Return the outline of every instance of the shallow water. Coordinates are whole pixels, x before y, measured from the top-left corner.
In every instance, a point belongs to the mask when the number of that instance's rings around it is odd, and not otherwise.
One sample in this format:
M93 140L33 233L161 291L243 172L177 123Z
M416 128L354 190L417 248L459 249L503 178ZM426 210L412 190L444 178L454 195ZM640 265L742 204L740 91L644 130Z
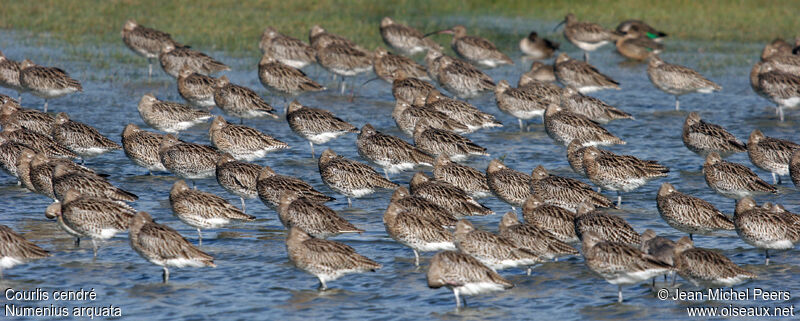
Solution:
M451 291L427 289L424 272L432 253L425 253L421 270L414 267L412 251L388 238L381 219L391 193L385 190L355 201L353 208L347 208L346 198L336 195L322 183L306 141L293 134L282 116L280 120L249 120L245 122L289 144L291 149L271 154L256 163L273 167L278 173L300 177L338 200L328 204L367 233L335 237L385 266L375 273L351 275L328 284L333 290L318 292L316 278L293 267L288 261L284 244L285 232L274 211L257 200L247 200L248 212L259 217L257 221L204 232L203 249L215 257L216 269L172 269L170 284L161 284L161 269L140 258L129 246L124 233L103 244L98 258L93 260L90 241L75 249L72 239L42 215L50 199L20 189L9 175L0 177L0 221L54 253L53 257L5 271L0 287L43 291L93 289L98 297L93 301L11 301L15 306L68 307L119 307L123 316L150 319L202 318L259 319L344 318L385 319L608 319L683 319L690 306L789 306L798 302L800 261L797 250L773 253L771 266L763 266L763 253L740 241L733 231L695 237L696 246L716 249L761 277L736 289L791 290L792 298L785 301L659 301L646 283L624 288L625 303L616 304L616 288L590 272L579 257L543 264L529 277L520 268L501 272L516 285L514 290L468 298L469 306L456 312ZM598 92L593 95L634 115L637 120L612 122L606 127L629 143L609 149L661 162L671 168L670 175L623 196L623 209L612 212L628 220L639 233L650 227L671 240L684 236L661 221L655 205L655 193L662 182L671 182L679 190L710 201L726 213L732 213L734 201L715 194L706 185L700 171L703 160L683 146L679 134L688 111L698 111L705 120L722 125L745 142L751 130L758 128L768 135L797 141L798 111L788 112L785 123L778 123L770 104L751 91L747 76L760 51L760 44L718 44L708 49L704 44L667 39L664 60L694 67L724 87L723 92L707 95L686 95L681 100L682 111L673 111L674 98L655 89L647 79L645 64L627 62L608 46L591 54L591 63L621 83L622 90ZM50 111L69 113L74 120L91 124L118 143L123 126L132 122L146 129L135 108L143 93L154 93L161 100L180 101L174 80L155 66L153 80L148 82L146 61L135 56L121 42L100 46L71 47L45 36L4 31L0 46L8 57L19 60L27 57L40 64L59 66L81 81L85 92L50 101ZM575 178L566 161L564 147L554 145L538 119L528 122L528 132L519 132L516 119L499 112L490 93L471 102L505 123L503 128L481 131L468 136L510 167L528 173L539 164L555 174ZM134 205L196 242L197 232L172 216L167 197L175 177L163 172L149 177L144 169L135 166L119 151L88 160L87 165L111 176L112 183L141 197ZM360 89L353 103L333 90L300 97L301 104L327 109L359 127L369 122L382 132L402 136L389 115L394 104L389 83L373 82ZM257 78L258 53L254 50L243 53L208 52L229 65L234 70L226 73L231 80L267 95ZM514 84L530 63L521 61L516 46L504 41L516 64L486 71L496 80L507 79ZM791 212L800 212L800 193L786 180L780 187L780 194L756 199L784 204ZM496 232L500 216L511 208L495 198L481 200L499 215L470 218L480 228ZM351 134L316 148L317 154L328 147L347 157L360 160L355 147L356 135ZM238 207L239 199L226 193L213 179L197 181L198 189L225 197ZM181 134L183 140L208 144L207 125L195 127ZM487 17L502 32L521 35L525 21L511 20L512 27L501 28L505 22ZM328 73L315 66L305 71L332 89L336 87ZM753 167L746 154L737 154L728 159L750 166L767 181L770 174ZM24 94L23 106L41 108L42 99ZM490 158L472 158L468 164L484 171ZM581 53L557 36L571 57L580 57ZM413 172L392 176L394 181L406 185ZM282 112L285 103L279 97L270 100ZM359 76L354 82L360 84L372 76ZM17 95L0 88L0 92L13 96Z

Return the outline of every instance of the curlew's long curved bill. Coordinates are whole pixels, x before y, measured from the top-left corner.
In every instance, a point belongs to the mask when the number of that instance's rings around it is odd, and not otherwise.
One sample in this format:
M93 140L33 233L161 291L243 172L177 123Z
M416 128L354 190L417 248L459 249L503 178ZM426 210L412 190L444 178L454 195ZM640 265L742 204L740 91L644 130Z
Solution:
M561 26L565 24L566 20L563 20L557 24L553 29L553 31L555 31Z
M428 33L424 35L423 34L423 38L436 34L452 34L454 33L452 29L443 29L445 30L441 30Z

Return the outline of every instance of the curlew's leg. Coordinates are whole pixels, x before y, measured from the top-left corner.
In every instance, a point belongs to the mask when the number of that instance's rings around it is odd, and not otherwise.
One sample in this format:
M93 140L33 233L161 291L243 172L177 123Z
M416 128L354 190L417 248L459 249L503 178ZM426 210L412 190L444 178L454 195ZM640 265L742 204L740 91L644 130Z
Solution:
M169 272L167 267L165 266L163 266L163 270L162 277L163 283L168 283L169 277Z
M325 281L320 278L319 280L320 282L320 287L319 285L318 290L323 291L327 290L327 287Z
M197 228L198 234L198 246L202 246L202 234L200 228Z
M588 51L584 51L584 61L588 63L589 59L589 55Z
M22 102L22 93L20 92L18 92L18 100L17 100L20 105Z
M601 193L602 192L602 188L600 187L598 187L597 190L598 193Z
M2 266L1 268L0 266L0 281L3 280Z
M76 248L79 248L80 246L80 238L78 238L76 237L74 244Z
M240 197L242 209L243 214L244 213L246 213L246 209L245 200L243 197Z
M783 122L784 120L784 114L782 106L779 106L778 109L778 113L780 121Z
M623 302L622 289L621 285L618 285L618 302L621 303Z
M389 176L388 172L386 168L384 168L384 173L387 180L391 179L389 177Z
M98 247L95 239L92 239L92 243L94 255L95 259L97 257Z
M675 96L675 110L679 110L680 109L680 105L679 96Z
M512 212L516 213L516 207L512 206L511 209L512 207Z
M672 286L675 286L677 277L677 273L674 273L673 276L672 282Z
M314 149L313 142L309 141L309 143L311 150L312 159L314 159L315 158L315 154Z
M417 266L418 267L420 263L419 262L420 260L418 251L416 249L412 249L414 253L415 257L415 266Z
M527 270L527 276L530 276L532 272L532 268L528 267Z
M48 101L49 100L45 99L44 107L43 108L43 112L45 112L46 114L48 107Z
M351 208L352 206L352 202L350 197L346 197L348 202L348 208Z
M774 173L770 173L772 174L773 184L779 184L781 183L780 178L780 176L778 176L773 172Z
M460 308L461 305L459 297L459 292L454 287L453 292L455 297L456 303L456 308Z
M617 207L621 207L622 197L621 198L621 194L618 190L617 193L618 198L617 203Z
M769 266L769 262L770 258L768 250L765 250L765 265Z
M523 128L523 122L521 118L518 118L519 128L520 126L520 132L524 131Z
M148 82L150 82L152 74L152 59L150 58L148 58Z
M243 123L243 119L244 118L240 117L240 125L244 124Z

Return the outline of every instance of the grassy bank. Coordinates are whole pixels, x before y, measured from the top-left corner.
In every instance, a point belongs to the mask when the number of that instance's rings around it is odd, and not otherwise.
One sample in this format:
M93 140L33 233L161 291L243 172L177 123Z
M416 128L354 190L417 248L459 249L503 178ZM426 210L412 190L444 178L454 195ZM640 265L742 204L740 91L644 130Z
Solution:
M134 17L142 24L170 32L179 41L202 48L235 51L255 51L257 42L264 27L271 25L286 33L306 40L308 27L316 23L334 32L343 34L370 48L381 44L377 26L381 17L388 15L426 31L444 27L456 22L466 24L473 32L487 36L504 33L508 36L509 30L499 31L507 21L518 24L510 32L522 36L533 26L547 31L568 12L574 12L580 19L594 21L611 28L626 18L642 18L676 38L699 40L765 42L777 36L793 38L800 29L797 1L704 1L670 0L658 1L624 0L603 2L587 1L518 0L510 1L435 1L413 0L399 1L371 0L333 1L290 0L279 1L215 0L190 0L156 1L25 0L5 0L0 15L0 28L46 32L72 43L90 42L103 43L119 41L119 33L124 20Z

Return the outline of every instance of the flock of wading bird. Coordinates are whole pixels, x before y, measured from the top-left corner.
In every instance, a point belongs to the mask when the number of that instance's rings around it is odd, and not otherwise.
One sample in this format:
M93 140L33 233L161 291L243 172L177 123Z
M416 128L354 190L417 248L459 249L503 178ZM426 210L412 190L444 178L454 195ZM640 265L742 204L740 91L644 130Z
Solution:
M258 45L264 54L258 65L259 80L269 91L284 98L326 89L299 69L315 63L342 79L371 71L391 84L396 103L392 116L414 145L364 124L361 130L326 110L289 102L285 117L292 131L308 140L314 158L313 147L349 133L357 133L358 155L384 170L385 177L369 165L324 150L317 163L323 183L349 199L362 197L382 188L395 190L383 217L387 235L412 249L418 266L420 252L435 252L426 274L430 288L450 287L459 306L459 296L508 289L514 285L495 271L512 267L527 268L559 257L582 254L588 267L612 284L622 286L673 273L699 286L732 286L756 277L716 251L693 247L692 235L734 229L744 242L764 251L769 265L769 250L791 249L800 239L800 217L775 204L757 205L751 196L778 191L745 165L724 161L723 156L746 151L753 165L771 173L776 185L785 174L800 185L800 144L765 136L756 128L745 144L719 125L706 123L693 111L684 122L682 140L688 149L706 158L702 170L709 188L737 201L732 219L704 200L677 191L670 183L662 183L657 196L657 210L669 225L690 235L675 242L648 230L640 235L622 218L597 209L621 207L621 192L629 192L665 175L670 169L654 161L610 152L596 147L626 143L600 125L616 119L634 119L631 115L584 93L621 87L588 63L588 53L613 42L620 54L632 59L649 59L647 73L655 87L677 97L690 93L709 93L722 88L688 67L671 64L657 57L665 34L638 20L623 21L615 31L567 15L563 22L565 39L585 51L584 62L560 53L551 67L536 60L515 89L505 79L497 83L480 69L514 62L486 39L469 34L463 25L435 33L453 35L451 45L458 58L442 54L442 47L427 35L387 17L380 22L380 32L388 49L368 51L346 38L313 25L308 44L267 27ZM170 34L127 21L122 29L123 44L150 61L157 58L166 73L177 78L177 90L188 104L162 101L150 94L142 96L137 108L145 124L166 134L147 131L129 123L122 132L122 146L103 136L91 126L70 119L66 113L51 114L21 107L13 98L2 96L0 153L3 169L30 190L55 200L44 212L79 243L81 238L91 238L96 257L98 243L128 230L131 248L150 262L163 267L163 281L168 282L168 267L215 267L213 258L201 250L203 229L221 228L233 220L249 221L256 218L245 213L245 198L258 198L275 210L288 231L286 243L289 260L302 270L319 277L321 290L342 275L379 269L382 265L357 253L351 246L325 238L362 231L324 204L334 199L301 180L249 162L288 145L251 127L231 123L208 112L215 106L232 118L279 118L273 107L251 89L230 82L226 75L215 79L207 75L231 69L224 64L171 38ZM551 175L540 165L529 175L508 168L499 160L492 160L485 173L457 163L473 155L489 155L463 134L503 125L468 102L443 95L431 81L458 98L469 99L494 90L498 109L522 121L541 116L547 133L557 144L567 146L567 158L573 170L589 179L598 189L578 180ZM173 185L169 198L174 215L198 231L197 247L171 228L128 205L138 197L109 183L104 176L83 165L84 159L121 148L134 164L151 171L168 171L182 179ZM776 40L765 47L750 76L754 91L775 103L783 121L782 109L800 104L800 58L797 47ZM0 55L0 86L31 93L47 100L81 91L81 84L59 68L39 66L28 60L19 63ZM51 255L0 224L0 269ZM500 219L499 234L479 230L462 217L495 213L475 200L493 195L515 208ZM519 42L520 51L534 60L551 58L560 45L532 33ZM241 198L241 210L219 196L191 188L185 181L214 177L225 190ZM176 133L214 118L209 131L211 146L178 140ZM433 177L416 172L407 189L390 180L388 174L432 166ZM618 192L617 204L599 192L603 189ZM424 53L426 67L407 57ZM520 206L524 223L514 212ZM581 251L572 246L582 242Z

